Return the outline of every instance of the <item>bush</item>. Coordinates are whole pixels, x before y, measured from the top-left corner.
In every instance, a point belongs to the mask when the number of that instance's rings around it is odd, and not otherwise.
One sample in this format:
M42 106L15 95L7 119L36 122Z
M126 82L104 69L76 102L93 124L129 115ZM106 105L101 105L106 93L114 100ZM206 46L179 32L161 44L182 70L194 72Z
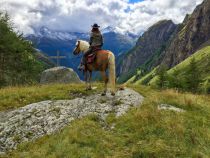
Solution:
M203 83L201 87L201 91L206 94L210 94L210 79L208 79L204 82Z

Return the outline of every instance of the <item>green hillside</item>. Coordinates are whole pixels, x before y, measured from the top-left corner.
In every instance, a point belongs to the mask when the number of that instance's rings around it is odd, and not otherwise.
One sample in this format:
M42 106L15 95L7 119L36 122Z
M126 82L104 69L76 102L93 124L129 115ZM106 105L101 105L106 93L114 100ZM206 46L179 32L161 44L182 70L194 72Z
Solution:
M176 76L181 78L187 75L187 70L189 69L190 63L193 58L195 59L195 63L198 70L199 76L203 79L201 80L206 80L210 75L210 46L208 46L198 51L194 54L181 63L176 66L168 71L169 76L170 75L175 75L176 73Z
M210 79L209 81L210 75L210 46L206 46L208 47L203 48L195 53L185 60L173 68L167 71L167 74L168 78L166 82L168 82L169 86L169 87L176 88L187 89L189 88L187 84L192 84L193 87L193 83L194 82L196 82L196 79L198 83L195 83L194 84L198 84L198 90L196 91L204 91L209 93L210 91ZM158 79L156 75L149 83L149 84L154 86L157 85Z
M209 125L210 115L210 99L209 95L195 95L187 93L177 93L177 91L169 90L156 91L148 87L139 86L129 86L145 97L143 104L139 107L131 109L126 115L116 118L111 113L103 123L97 116L93 115L76 120L62 130L54 134L42 137L32 142L24 143L18 146L17 150L11 152L1 156L0 157L4 158L69 158L76 158L80 157L91 158L103 158L107 157L126 158L153 157L163 157L161 158L176 157L182 158L189 157L210 157L210 129ZM50 99L69 99L73 97L68 94L75 94L84 92L85 84L77 85L52 85L42 86L7 88L0 90L1 94L1 99L5 100L3 109L12 108L12 106L17 107L23 106L27 103ZM187 112L180 113L164 110L158 110L158 105L162 103L170 104L185 110ZM95 84L100 90L102 85ZM13 97L18 91L20 94ZM11 104L13 101L15 104Z
M199 90L197 91L205 91L209 92L210 76L210 46L206 46L192 55L188 58L173 68L167 71L166 74L166 81L165 81L169 89L170 88L175 88L186 89L187 84L188 80L195 80L196 76L199 81ZM140 84L149 85L157 87L159 80L158 71L158 67L152 70L152 71L141 78L140 79L135 81L135 76L133 76L129 81L128 79L128 83L133 83L136 85ZM193 73L195 75L194 77L190 78ZM174 83L176 82L177 84Z
M139 85L137 84L143 84L144 85L148 84L149 81L155 76L156 76L157 71L158 67L155 68L150 72L144 76L140 79L135 82L135 84Z

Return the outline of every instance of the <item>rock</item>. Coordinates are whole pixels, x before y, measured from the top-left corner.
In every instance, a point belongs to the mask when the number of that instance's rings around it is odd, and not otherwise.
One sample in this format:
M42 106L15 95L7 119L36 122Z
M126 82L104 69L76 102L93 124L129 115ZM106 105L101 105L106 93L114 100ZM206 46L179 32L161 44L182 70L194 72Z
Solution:
M40 83L44 84L55 83L80 83L81 81L78 76L71 68L63 67L53 67L55 68L48 69L46 70L42 73Z
M187 58L194 53L199 49L203 46L202 45L210 39L210 17L209 19L210 11L210 2L209 0L205 0L201 3L203 4L198 5L191 15L187 15L184 21L179 27L179 31L175 36L167 49L166 48L165 56L163 59L163 64L164 64L171 68L178 64Z
M53 101L49 100L31 104L12 111L4 112L4 119L0 119L0 154L16 148L16 146L22 142L26 141L30 141L38 138L42 136L54 133L67 125L72 121L78 118L86 116L93 113L99 116L100 120L104 120L109 113L115 113L117 118L122 115L131 107L141 105L143 98L140 94L130 89L126 89L123 91L118 91L114 97L108 93L107 96L101 96L100 94L96 94L88 96L84 96L83 98L77 98L70 100L61 100Z
M158 106L158 109L161 110L169 110L177 112L185 112L185 110L181 109L171 105L166 104L162 104Z

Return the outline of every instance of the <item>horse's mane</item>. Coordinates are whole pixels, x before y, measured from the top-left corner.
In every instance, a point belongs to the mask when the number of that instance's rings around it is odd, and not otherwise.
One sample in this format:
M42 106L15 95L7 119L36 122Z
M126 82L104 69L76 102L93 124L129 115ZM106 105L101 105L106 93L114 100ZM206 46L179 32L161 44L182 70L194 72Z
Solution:
M83 40L77 40L80 41L80 50L84 51L88 50L89 46L90 46L88 42Z

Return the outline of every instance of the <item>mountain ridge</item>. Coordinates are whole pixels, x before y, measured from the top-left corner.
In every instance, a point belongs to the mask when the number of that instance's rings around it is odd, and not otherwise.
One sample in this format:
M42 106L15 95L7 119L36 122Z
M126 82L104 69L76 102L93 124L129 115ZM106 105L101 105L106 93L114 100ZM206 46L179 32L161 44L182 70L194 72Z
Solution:
M209 17L210 13L210 1L208 0L204 0L203 3L197 6L194 11L191 15L186 15L185 19L181 25L180 30L175 37L168 48L167 49L165 53L165 56L162 63L166 65L171 68L172 67L178 64L197 51L201 45L210 39L210 30L209 25L210 27L210 21Z
M140 36L136 43L136 44L127 54L126 53L124 58L121 62L120 72L121 76L119 81L122 82L126 80L132 76L136 71L137 68L145 69L142 71L148 71L160 63L159 59L166 46L168 42L171 38L173 34L176 30L178 25L174 24L171 20L162 20L152 26L145 32L144 32L142 36ZM149 60L155 60L154 62L150 64L150 62L148 65ZM144 68L141 67L145 64Z

